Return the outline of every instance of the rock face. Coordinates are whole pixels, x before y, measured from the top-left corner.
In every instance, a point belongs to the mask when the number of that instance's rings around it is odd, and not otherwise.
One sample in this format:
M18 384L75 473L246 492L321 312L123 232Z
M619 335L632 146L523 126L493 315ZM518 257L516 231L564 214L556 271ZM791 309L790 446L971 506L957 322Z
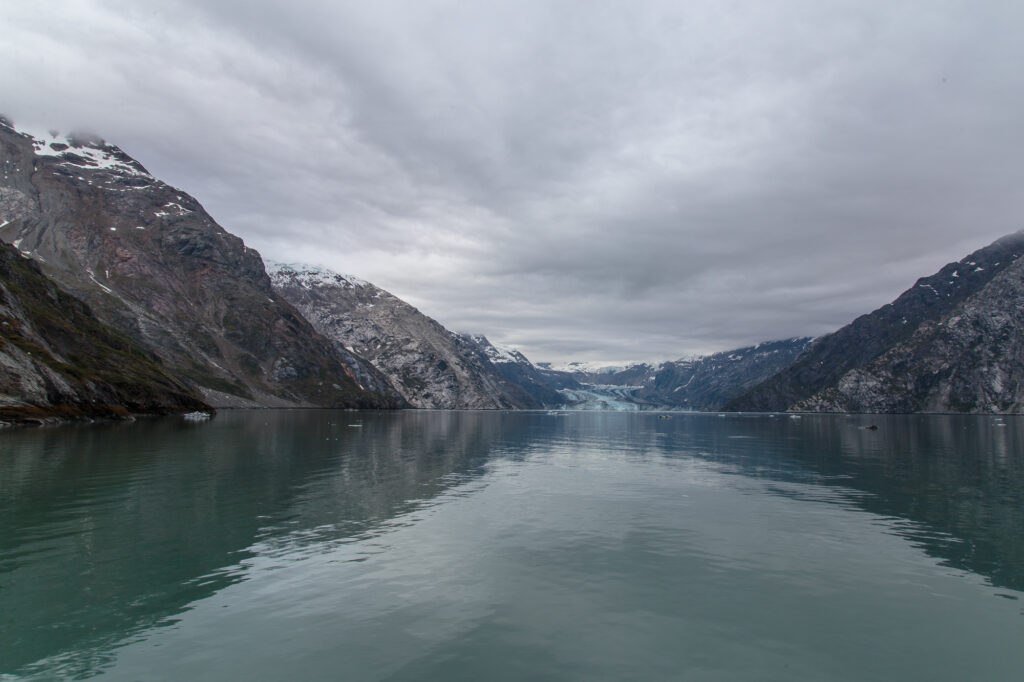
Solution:
M559 392L559 388L578 387L578 383L571 378L558 377L555 373L542 371L520 352L514 349L494 345L483 335L462 335L463 340L476 346L507 381L518 386L531 396L538 406L548 408L561 407L565 402L564 396Z
M871 363L848 372L832 387L794 405L793 409L804 411L884 412L901 413L926 412L993 413L1024 413L1024 260L1018 260L993 279L979 292L964 301L941 319L924 321L909 339L898 343Z
M510 409L539 407L538 403L525 391L503 377L474 342L451 332L410 305L378 287L354 277L341 275L318 267L271 263L268 268L275 290L302 313L318 331L333 341L336 347L362 356L385 376L410 405L420 408L451 409Z
M394 407L398 402L359 383L357 358L340 354L273 290L258 253L221 228L191 196L160 181L118 148L84 136L62 137L52 133L22 134L0 119L0 237L37 261L63 288L88 304L100 319L144 344L160 357L168 371L200 389L207 401L218 406L281 406Z
M86 304L63 292L31 261L6 244L0 244L0 421L35 421L57 418L122 417L132 413L167 413L210 409L194 391L168 374L156 357L126 336L101 323Z
M957 262L946 265L935 275L921 279L892 303L858 319L833 334L820 338L792 365L728 405L729 409L883 412L1021 412L1024 393L1024 313L1024 263L1019 259L1024 252L1024 231L1003 238Z

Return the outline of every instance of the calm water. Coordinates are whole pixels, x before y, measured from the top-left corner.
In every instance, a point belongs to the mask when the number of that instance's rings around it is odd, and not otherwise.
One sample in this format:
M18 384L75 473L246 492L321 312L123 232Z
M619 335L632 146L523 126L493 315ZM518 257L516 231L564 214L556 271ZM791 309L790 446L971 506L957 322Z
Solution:
M164 418L123 425L14 430L0 433L0 679L227 680L335 679L340 680L1024 680L1024 419L965 417L821 417L677 415L667 421L653 414L420 412L223 411L205 425Z

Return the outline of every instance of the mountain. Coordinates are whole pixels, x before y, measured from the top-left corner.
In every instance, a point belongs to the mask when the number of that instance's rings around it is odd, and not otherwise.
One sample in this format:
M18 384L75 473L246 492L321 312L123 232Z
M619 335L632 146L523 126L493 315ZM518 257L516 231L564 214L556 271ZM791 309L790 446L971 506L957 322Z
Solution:
M574 379L558 377L555 373L542 370L536 366L518 350L492 344L484 335L461 335L464 340L475 345L506 380L527 392L539 406L547 408L560 407L565 404L565 399L558 389L580 386Z
M1023 345L1024 267L1024 230L1007 236L917 282L893 302L859 318L834 333L817 339L796 362L727 405L727 409L769 411L787 410L882 412L1015 412L1021 410L1024 373Z
M770 342L710 355L656 364L638 363L622 366L607 366L584 362L572 362L555 365L545 362L533 364L519 352L494 346L481 336L472 337L504 375L530 392L543 406L587 410L718 410L727 402L790 364L810 343L809 337Z
M43 421L54 418L123 417L133 413L168 413L210 409L196 393L168 373L156 357L126 336L101 323L86 304L58 289L54 282L44 275L36 263L22 256L13 247L0 243L0 421Z
M573 362L565 365L563 371L567 371L577 380L587 384L615 386L641 386L650 380L658 369L658 365L646 363L636 363L620 366L591 367L586 363Z
M766 342L755 345L691 359L662 363L635 396L642 401L675 408L698 410L719 410L731 400L788 366L810 345L811 339L806 337Z
M276 292L295 307L321 333L332 340L336 348L357 354L369 361L412 406L422 408L465 409L514 409L539 407L538 402L523 389L506 379L490 361L486 352L470 339L453 333L409 304L366 281L317 267L270 263L269 272Z
M207 402L219 406L395 407L402 403L395 395L382 394L360 382L358 357L337 350L273 290L259 254L219 226L193 197L158 180L123 151L92 136L17 132L8 121L0 118L0 238L35 260L62 288L87 303L99 319L151 349L161 360L166 370L196 388Z
M549 374L562 374L576 381L577 385L561 391L564 407L576 409L655 410L677 409L703 411L720 409L729 401L789 365L810 343L810 338L793 338L707 355L656 364L640 363L625 366L599 367L581 363L568 363L559 370L548 369Z
M658 366L646 363L637 363L625 365L604 365L596 363L575 361L558 365L545 364L545 374L550 379L556 377L562 378L560 393L563 399L562 409L587 410L631 411L657 409L665 407L639 396L646 382L650 382Z

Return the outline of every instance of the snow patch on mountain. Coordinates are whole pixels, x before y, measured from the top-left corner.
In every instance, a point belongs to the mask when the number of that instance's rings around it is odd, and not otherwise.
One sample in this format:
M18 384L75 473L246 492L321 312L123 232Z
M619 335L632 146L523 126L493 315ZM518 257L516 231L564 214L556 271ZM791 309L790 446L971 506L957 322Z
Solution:
M619 364L597 361L573 361L560 363L542 362L536 363L538 367L545 369L562 372L585 374L614 374L632 368L642 366L648 364L643 362L631 362L624 364Z
M352 275L338 273L320 266L298 263L280 263L267 260L265 264L267 274L274 280L287 277L302 287L309 289L325 286L339 286L343 288L366 287L376 287L367 281Z
M318 266L267 262L265 267L277 292L290 303L319 331L341 348L348 349L373 366L411 406L430 409L503 409L530 408L539 406L524 389L504 378L479 343L451 332L404 301L360 278L339 274Z
M58 157L63 161L84 169L104 170L150 178L152 177L138 162L133 160L117 147L105 144L101 139L72 135L63 135L56 131L40 131L18 127L18 132L31 138L36 156Z
M516 349L496 344L488 340L486 336L482 334L461 334L465 337L478 344L481 349L492 363L499 364L508 364L508 363L533 365L528 359Z

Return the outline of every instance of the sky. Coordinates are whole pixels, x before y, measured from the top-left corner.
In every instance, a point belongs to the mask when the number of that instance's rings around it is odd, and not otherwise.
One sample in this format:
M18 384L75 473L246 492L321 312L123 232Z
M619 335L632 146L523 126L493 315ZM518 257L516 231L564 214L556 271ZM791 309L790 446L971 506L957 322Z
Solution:
M122 2L55 0L0 4L0 110L19 126L92 132L125 149L157 177L194 195L222 226L270 260L316 264L366 279L413 304L451 329L484 334L541 362L668 360L780 338L828 333L886 302L945 264L1024 226L1024 2L994 1L647 1L552 0L198 1Z

